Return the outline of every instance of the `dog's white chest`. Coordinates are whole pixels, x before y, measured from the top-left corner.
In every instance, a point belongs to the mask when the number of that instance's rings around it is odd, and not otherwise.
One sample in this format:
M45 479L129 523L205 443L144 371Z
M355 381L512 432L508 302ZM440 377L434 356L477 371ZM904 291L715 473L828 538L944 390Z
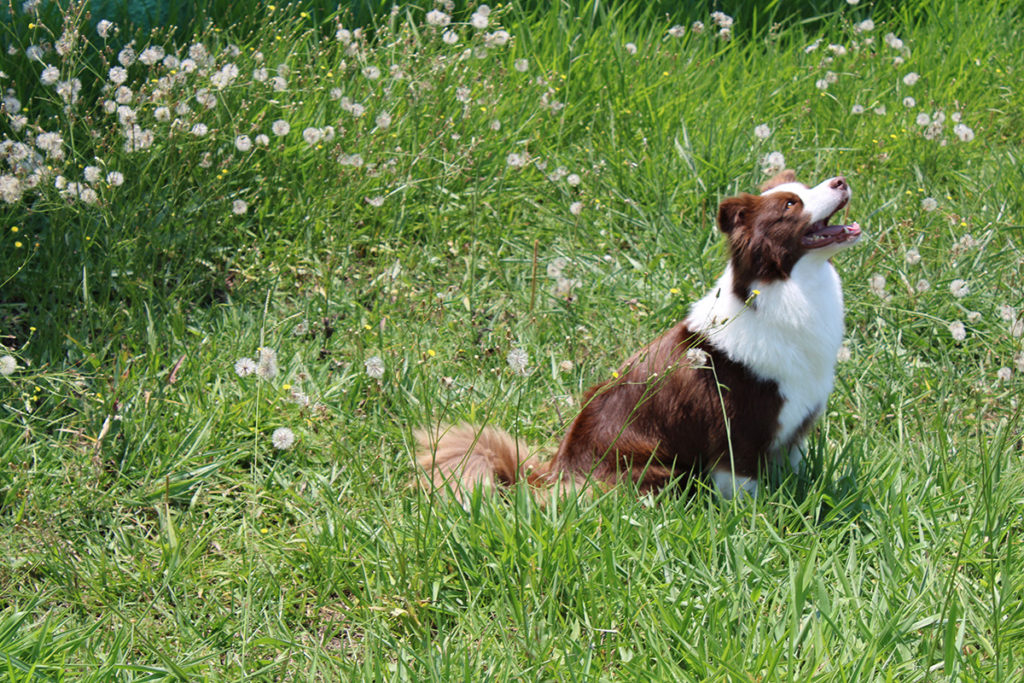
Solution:
M783 402L773 446L780 447L789 444L799 428L822 411L833 386L836 357L843 335L843 305L841 288L837 272L827 260L806 256L797 262L788 279L752 285L759 292L748 305L732 294L733 275L731 266L727 268L712 291L695 304L687 320L691 329L703 332L711 343L748 368L757 376L776 383Z

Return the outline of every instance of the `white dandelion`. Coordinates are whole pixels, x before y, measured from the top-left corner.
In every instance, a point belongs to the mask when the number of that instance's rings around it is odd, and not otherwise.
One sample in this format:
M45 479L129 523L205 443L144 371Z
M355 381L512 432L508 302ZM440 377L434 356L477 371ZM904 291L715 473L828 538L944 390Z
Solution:
M296 438L292 430L286 427L277 428L272 434L271 439L273 447L279 450L286 450L290 448L294 445Z

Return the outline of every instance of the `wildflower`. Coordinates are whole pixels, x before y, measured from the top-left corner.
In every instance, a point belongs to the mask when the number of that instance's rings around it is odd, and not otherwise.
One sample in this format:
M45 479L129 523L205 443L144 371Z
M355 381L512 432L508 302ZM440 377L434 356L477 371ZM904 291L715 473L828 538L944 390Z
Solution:
M12 355L5 355L0 358L0 376L11 376L18 368L17 360Z
M77 102L82 86L81 81L77 78L58 82L56 88L58 95L67 103L73 104Z
M278 119L273 123L271 128L273 133L278 136L282 136L287 135L290 130L290 124L286 121L282 119Z
M365 67L362 71L363 76L369 80L375 80L381 77L381 70L375 66L371 65Z
M248 203L241 199L235 199L232 204L232 210L235 215L243 215L247 213L248 207Z
M446 30L442 35L442 39L445 44L452 45L456 44L459 40L459 36L457 32L453 30Z
M913 86L918 81L920 77L918 73L914 72L909 72L902 79L904 84L908 86Z
M727 42L727 41L731 40L731 28L721 28L717 34L720 39Z
M201 137L205 136L208 132L208 126L203 123L196 123L191 129L191 134L197 137Z
M35 146L46 153L48 157L59 161L64 158L63 143L63 138L59 133L53 132L45 132L38 135L35 140Z
M875 24L872 19L867 19L862 21L855 25L855 31L859 33L869 32L875 30Z
M972 129L963 123L958 123L953 129L954 134L963 142L971 142L974 138L974 133Z
M442 27L447 26L450 22L450 16L442 11L435 9L427 13L425 17L427 24Z
M228 63L212 75L210 79L212 85L221 90L230 85L239 73L238 67L232 63Z
M475 29L482 30L487 28L489 21L488 16L479 12L475 12L470 19L470 23Z
M624 47L627 53L631 55L635 55L638 50L637 46L634 43L630 42L626 43Z
M292 447L295 442L295 436L291 429L284 427L280 427L273 432L271 438L272 445L279 450L286 450Z
M819 38L804 48L804 53L809 54L817 50L821 43L821 39Z
M933 211L937 208L938 204L937 200L931 197L927 197L921 200L921 209L927 212Z
M583 208L583 202L579 201L571 203L569 209L571 214L575 216L579 216L582 212Z
M754 136L760 140L765 140L771 135L771 131L770 127L766 124L761 124L755 127L754 132Z
M695 34L700 34L704 31L705 27L704 23L700 21L694 21L691 26L691 31Z
M1012 372L1011 368L1007 367L1001 367L996 374L998 380L1005 382L1009 381L1012 377Z
M86 182L91 183L97 182L101 178L102 171L99 167L90 165L85 167L83 171L83 177Z
M686 27L679 25L675 25L668 29L668 34L672 37L676 38L680 38L684 36L686 31Z
M564 360L559 363L559 368L560 372L566 373L571 372L574 368L574 363L570 360Z
M110 171L106 176L106 180L107 184L111 186L116 187L123 185L124 181L124 177L122 173L118 171Z
M875 272L869 279L869 287L871 292L877 296L884 298L885 296L886 279L884 275Z
M280 76L275 76L270 79L271 87L277 92L282 92L286 90L288 86L287 81L284 77Z
M926 113L922 112L916 116L915 123L919 126L928 126L931 122L930 116Z
M234 365L234 370L237 376L242 377L248 376L256 372L257 368L256 362L252 359L247 357L237 359Z
M157 121L162 122L166 122L170 120L171 116L171 112L169 108L165 106L160 106L162 107L157 107L154 111L154 117Z
M378 128L382 130L385 130L389 128L392 122L392 118L390 114L386 112L382 112L376 117L375 122Z
M916 247L907 251L905 255L905 260L908 265L915 265L921 261L921 256L919 251Z
M964 279L955 279L950 284L950 291L955 298L963 298L969 294L969 285Z
M859 115L863 114L865 110L863 106L858 104L854 104L851 109L851 113L855 115Z
M518 348L513 348L509 353L507 357L507 363L514 373L521 375L525 375L526 368L528 364L528 356L524 349Z
M254 138L254 142L256 145L265 147L269 145L269 136L263 134L259 134Z
M370 378L379 380L384 376L385 368L383 361L379 356L375 355L366 359L364 363L365 371Z
M117 29L113 22L103 19L98 22L96 27L97 33L100 37L104 39L108 38L111 32Z
M525 73L529 68L529 62L526 58L521 58L514 61L514 67L517 71L521 73Z
M238 151L244 153L249 152L252 148L252 141L248 135L240 135L235 138L234 145Z
M950 323L948 327L950 333L955 341L960 342L966 340L966 329L964 325L961 321L955 321Z
M916 106L916 100L912 97L908 97L903 98L902 104L907 108L912 108Z
M258 349L258 362L256 372L262 379L273 379L278 373L277 355L275 350L267 347L262 347Z

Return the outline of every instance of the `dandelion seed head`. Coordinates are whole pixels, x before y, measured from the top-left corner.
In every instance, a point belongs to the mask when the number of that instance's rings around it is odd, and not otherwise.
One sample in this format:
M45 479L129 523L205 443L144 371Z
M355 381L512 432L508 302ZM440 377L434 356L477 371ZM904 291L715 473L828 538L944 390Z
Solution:
M921 200L921 207L923 211L929 212L934 211L938 206L938 201L931 197L927 197Z
M754 132L755 137L760 140L765 140L771 135L771 131L770 127L766 124L761 124L755 127Z
M964 341L966 338L966 329L964 325L961 321L955 321L949 324L948 328L951 335L955 341L960 342Z
M271 437L271 441L274 448L278 450L285 450L289 449L294 445L296 438L292 430L286 427L281 427L274 430Z
M905 255L905 262L909 265L914 265L918 264L921 260L921 256L919 251L916 247L907 251Z
M970 290L969 285L964 279L955 279L950 284L950 291L953 296L957 298L963 298L967 296Z
M511 349L507 357L507 363L514 373L520 375L524 375L529 361L526 351L519 347Z
M234 371L238 377L246 377L256 372L257 366L255 361L248 357L244 357L237 359L234 365Z
M382 358L376 355L375 355L365 359L364 364L365 372L370 378L379 380L385 375L385 367Z

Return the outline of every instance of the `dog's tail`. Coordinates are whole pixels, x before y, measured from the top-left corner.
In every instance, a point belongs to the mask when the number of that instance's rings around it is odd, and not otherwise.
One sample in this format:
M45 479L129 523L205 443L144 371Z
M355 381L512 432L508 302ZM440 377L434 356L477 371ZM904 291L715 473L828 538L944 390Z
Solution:
M455 426L440 425L436 430L416 430L415 435L418 444L417 461L422 473L419 481L425 488L449 490L462 502L475 488L490 489L509 486L520 481L548 490L554 485L567 483L560 480L566 477L552 477L550 461L542 461L530 452L526 443L503 430L492 427L481 428L466 424ZM573 485L581 489L585 479L573 477Z

